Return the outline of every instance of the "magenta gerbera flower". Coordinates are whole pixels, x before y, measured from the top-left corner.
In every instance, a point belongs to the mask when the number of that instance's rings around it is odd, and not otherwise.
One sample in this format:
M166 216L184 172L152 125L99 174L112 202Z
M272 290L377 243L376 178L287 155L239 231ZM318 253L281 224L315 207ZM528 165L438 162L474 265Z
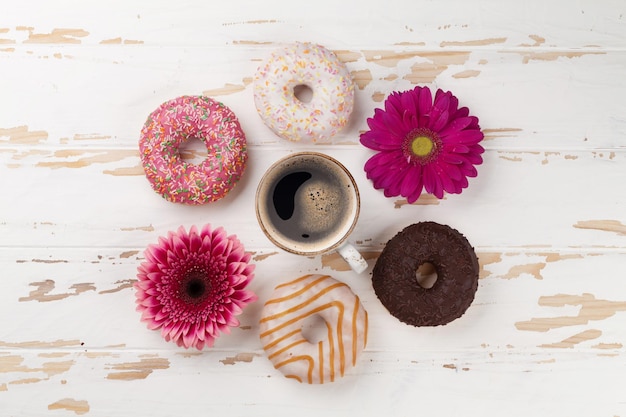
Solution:
M257 298L255 294L245 288L253 278L254 265L249 263L251 257L235 235L228 236L223 228L212 229L210 225L205 225L200 232L193 225L188 232L181 226L177 232L169 232L167 237L159 237L159 243L150 245L145 251L145 261L138 267L138 280L135 285L137 308L150 329L161 329L162 336L168 341L173 340L180 346L197 348L210 347L221 333L230 333L230 327L239 326L239 321L234 317L241 313L244 306Z
M367 161L364 168L375 189L383 189L385 196L390 197L401 195L411 204L418 199L423 190L441 199L445 192L457 194L469 185L466 177L474 177L478 174L475 165L481 164L484 148L478 143L485 137L480 129L477 117L469 115L469 110L465 107L458 108L458 99L451 93L438 89L433 100L430 89L426 87L417 87L412 90L401 92L392 92L385 101L385 109L376 109L373 117L367 120L370 130L365 132L359 138L363 145L378 152Z

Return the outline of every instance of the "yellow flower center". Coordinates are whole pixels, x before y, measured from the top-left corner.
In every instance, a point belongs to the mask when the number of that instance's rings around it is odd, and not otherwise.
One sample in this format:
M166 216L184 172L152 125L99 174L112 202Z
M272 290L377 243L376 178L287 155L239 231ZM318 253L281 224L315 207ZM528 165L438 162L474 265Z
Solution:
M427 128L416 128L408 133L405 137L401 146L403 155L407 158L408 163L424 165L429 164L438 157L442 147L442 143L436 132L434 132Z
M431 138L426 136L418 136L411 140L411 151L416 155L422 157L428 156L432 151L434 147L434 144Z

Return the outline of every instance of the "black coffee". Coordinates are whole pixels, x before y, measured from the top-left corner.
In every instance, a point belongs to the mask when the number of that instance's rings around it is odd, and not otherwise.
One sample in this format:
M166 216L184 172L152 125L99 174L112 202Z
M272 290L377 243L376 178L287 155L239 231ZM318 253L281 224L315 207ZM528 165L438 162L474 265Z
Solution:
M350 232L358 216L358 192L351 177L342 166L328 157L316 154L299 154L273 166L266 174L260 184L257 196L257 215L267 235L278 245L289 250L304 253L314 253L326 250L341 242Z
M298 170L284 174L276 184L272 193L272 209L270 209L270 217L278 233L290 240L302 242L306 241L313 242L336 239L335 234L344 232L342 225L350 224L350 220L353 215L351 208L354 204L352 185L337 178L337 172L324 165L310 165L304 170Z
M285 176L277 183L272 196L274 207L279 217L283 220L288 220L293 216L295 207L295 200L296 194L301 185L312 177L312 173L300 171L288 174Z

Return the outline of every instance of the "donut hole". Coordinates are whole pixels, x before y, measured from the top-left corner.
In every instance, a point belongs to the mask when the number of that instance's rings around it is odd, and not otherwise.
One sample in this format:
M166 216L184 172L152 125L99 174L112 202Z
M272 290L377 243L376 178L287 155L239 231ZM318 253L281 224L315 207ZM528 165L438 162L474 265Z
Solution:
M304 84L297 84L293 89L294 96L301 102L304 103L310 103L313 97L313 90L308 85Z
M430 289L434 286L436 282L438 277L436 268L433 264L429 262L425 262L418 267L416 271L416 279L419 286L424 289Z
M181 144L178 149L180 157L183 161L189 164L199 165L208 158L208 152L207 148L205 144L201 139L194 137L190 137Z
M312 344L316 344L326 338L328 330L327 329L326 323L323 318L316 314L308 317L303 321L301 329L302 335L308 342Z

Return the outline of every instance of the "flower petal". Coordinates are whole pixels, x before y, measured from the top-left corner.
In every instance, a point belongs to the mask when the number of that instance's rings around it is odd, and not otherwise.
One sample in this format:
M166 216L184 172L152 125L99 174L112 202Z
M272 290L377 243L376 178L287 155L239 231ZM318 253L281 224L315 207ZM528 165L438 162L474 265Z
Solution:
M375 189L384 188L390 179L389 174L399 169L402 165L406 165L406 162L403 163L401 151L395 152L388 152L383 155L379 154L374 156L382 155L370 164L366 163L366 173L367 178L372 180Z
M418 119L419 126L428 126L428 122L432 105L432 97L430 89L426 88L421 88L419 91L419 115Z
M470 163L474 165L478 165L482 164L483 160L479 152L472 152L471 148L470 150L471 151L467 153L467 159Z
M367 119L367 123L369 128L373 131L380 130L384 130L385 127L383 122L382 119L385 112L384 110L380 108L376 108L374 111L374 116L370 118Z
M403 111L408 115L413 117L417 121L419 106L418 100L419 96L415 89L411 90L402 93L401 98L401 103ZM416 125L412 127L417 127Z
M199 339L198 336L195 326L191 325L185 327L182 336L183 341L183 345L187 348L191 347L196 344Z
M476 168L472 165L469 165L465 171L465 175L468 177L476 177L478 173L477 172Z
M257 295L253 292L248 290L238 290L233 294L232 298L233 302L237 302L240 307L241 307L245 304L251 303L257 300L258 299Z
M421 165L417 165L409 167L409 168L403 177L400 183L400 195L405 196L409 195L413 192L417 185L420 180L421 174Z
M360 142L365 146L370 149L381 151L396 149L400 146L402 142L402 138L398 136L394 135L385 134L379 130L375 131L371 130L361 134L360 138Z
M188 251L187 244L186 246L187 238L186 233L185 235L177 235L172 238L173 244L172 252L176 258L181 259L186 258Z
M157 263L167 263L167 251L162 247L158 245L149 245L144 254L148 264Z
M403 95L399 92L392 92L386 99L384 104L386 113L397 114L395 115L401 114L402 110L401 95Z
M464 117L460 118L455 118L450 121L446 127L439 131L440 138L445 142L447 135L454 132L462 130L468 127L473 121L471 117Z
M469 114L469 109L466 107L460 107L453 116L454 118L458 118L467 117Z
M386 181L382 184L385 191L385 196L390 197L401 195L401 186L403 181L408 174L409 169L409 165L405 164L397 169L390 170Z
M447 92L445 93L439 89L436 93L433 106L431 110L429 123L430 122L429 128L434 131L437 132L447 124L449 115L448 110L451 93Z
M470 150L471 149L467 146L462 144L453 144L451 148L453 149L449 150L454 153L456 153L467 154Z
M217 257L223 255L226 250L228 246L228 241L224 239L217 242L213 247L211 252L212 256Z
M449 116L447 110L442 111L435 120L431 116L431 128L434 132L438 132L440 130L448 124Z
M188 246L190 252L195 253L195 252L199 252L202 246L202 239L197 231L195 231L195 226L191 232L190 230Z
M439 199L443 198L443 189L440 177L437 174L432 166L424 166L424 187L428 193L435 195Z
M468 181L466 176L462 176L462 177L458 182L459 186L463 189L467 188L468 186Z
M436 164L435 169L435 173L436 171L438 177L441 181L442 186L441 197L437 197L442 199L443 195L443 191L450 193L457 194L457 187L455 182L453 181L448 173L440 164Z
M419 182L415 188L411 193L410 195L406 196L408 204L412 204L419 199L418 198L421 196L423 189L423 177L421 176L420 175Z
M451 93L450 93L448 109L448 113L453 117L451 118L457 117L456 114L458 110L458 106L459 102L457 97Z
M450 164L459 165L463 164L467 160L465 158L460 155L450 152L444 152L440 157L442 161L443 161Z
M409 132L405 129L401 113L396 114L392 114L386 113L383 118L383 121L387 129L387 135L389 139L398 143L398 141L402 141Z
M440 159L439 163L441 167L445 170L453 181L459 181L463 175L460 170L458 166L454 164L450 164Z
M480 130L470 129L460 131L451 133L446 136L446 141L450 143L457 142L455 143L470 144L475 144L481 141L484 137L483 133Z

